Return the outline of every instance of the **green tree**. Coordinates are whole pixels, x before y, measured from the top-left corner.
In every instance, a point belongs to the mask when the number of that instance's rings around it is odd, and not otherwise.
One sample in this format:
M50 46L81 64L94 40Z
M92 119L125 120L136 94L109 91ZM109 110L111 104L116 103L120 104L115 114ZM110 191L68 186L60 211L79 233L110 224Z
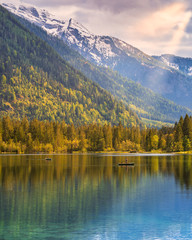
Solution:
M179 152L182 151L183 151L183 133L181 124L182 124L180 120L179 123L176 125L175 130L174 140L175 144L175 151Z
M173 152L174 150L174 136L171 132L171 134L167 134L166 143L166 150L169 152Z
M80 144L79 142L79 148L82 152L86 152L87 150L87 141L85 133L83 130L84 129L81 129L79 135Z
M186 136L184 136L183 146L185 151L187 151L191 150L191 143L190 139Z
M105 144L105 148L111 150L112 148L112 129L110 124L106 125L104 125L103 129Z
M3 74L1 78L1 84L4 86L7 82L7 77Z
M153 135L151 141L151 148L157 150L158 148L159 139L158 135Z
M70 142L70 147L69 151L72 152L73 150L73 143L72 145L74 138L75 140L76 133L75 129L74 124L72 124L68 126L67 131L67 135L68 139Z
M9 116L5 117L3 117L2 124L2 131L3 141L8 142L9 140L13 138L14 131L13 124Z
M187 113L184 119L183 126L183 135L190 139L191 141L192 139L192 122L188 115Z

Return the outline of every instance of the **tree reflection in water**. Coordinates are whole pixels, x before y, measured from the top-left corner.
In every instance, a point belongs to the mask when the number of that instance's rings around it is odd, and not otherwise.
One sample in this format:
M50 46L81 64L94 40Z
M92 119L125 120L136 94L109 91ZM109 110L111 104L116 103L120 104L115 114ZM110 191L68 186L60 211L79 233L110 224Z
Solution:
M122 200L124 196L129 196L130 199L136 199L137 189L145 191L148 188L146 179L158 177L174 177L177 183L182 188L188 191L192 189L192 155L148 156L131 156L131 161L135 162L135 167L119 167L116 165L127 157L124 156L103 156L99 155L51 155L52 161L46 161L43 155L0 156L0 226L1 232L7 225L11 225L16 232L25 225L25 231L31 231L31 223L45 228L49 223L61 224L66 231L71 231L75 225L77 229L82 229L86 223L97 221L101 213L106 215L115 207L113 206Z

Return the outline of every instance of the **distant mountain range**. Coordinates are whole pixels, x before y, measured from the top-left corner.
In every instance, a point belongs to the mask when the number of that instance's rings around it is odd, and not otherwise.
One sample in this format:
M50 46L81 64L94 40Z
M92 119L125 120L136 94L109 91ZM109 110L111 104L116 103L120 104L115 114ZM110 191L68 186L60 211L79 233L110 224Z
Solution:
M153 57L146 54L134 47L116 38L108 36L98 36L91 33L83 26L73 19L65 20L60 20L47 12L47 11L32 7L20 6L18 7L11 4L5 4L2 5L13 13L39 26L48 33L61 39L70 46L77 51L84 57L93 63L99 66L105 66L109 67L113 70L118 71L123 76L133 80L161 95L173 101L178 104L192 108L192 99L191 95L192 89L192 59L188 58L181 58L169 55L165 55L158 57Z

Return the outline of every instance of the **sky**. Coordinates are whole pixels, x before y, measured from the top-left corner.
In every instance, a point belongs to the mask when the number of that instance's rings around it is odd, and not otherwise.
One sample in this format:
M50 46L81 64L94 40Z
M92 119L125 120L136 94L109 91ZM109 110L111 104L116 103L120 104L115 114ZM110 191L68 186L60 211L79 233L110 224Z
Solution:
M192 0L4 0L0 1L7 2L18 3L18 1L24 4L27 3L34 6L40 7L47 10L61 19L74 18L83 25L91 32L98 35L108 35L116 37L138 48L148 54L152 55L169 54L173 54L185 57L192 57Z

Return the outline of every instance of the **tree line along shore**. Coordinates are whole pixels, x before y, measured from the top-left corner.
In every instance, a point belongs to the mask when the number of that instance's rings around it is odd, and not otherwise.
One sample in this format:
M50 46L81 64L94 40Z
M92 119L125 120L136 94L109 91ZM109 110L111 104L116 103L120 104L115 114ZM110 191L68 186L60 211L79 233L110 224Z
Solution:
M186 114L185 118L181 117L179 121L172 127L162 127L161 129L140 127L125 127L120 123L116 126L112 126L109 124L102 125L95 123L86 125L76 126L72 124L67 124L64 122L57 122L41 121L34 119L30 121L26 118L19 120L12 119L8 116L4 117L0 120L0 153L62 153L78 151L81 152L112 151L141 152L151 152L155 151L164 152L180 152L192 150L192 117L187 115Z

